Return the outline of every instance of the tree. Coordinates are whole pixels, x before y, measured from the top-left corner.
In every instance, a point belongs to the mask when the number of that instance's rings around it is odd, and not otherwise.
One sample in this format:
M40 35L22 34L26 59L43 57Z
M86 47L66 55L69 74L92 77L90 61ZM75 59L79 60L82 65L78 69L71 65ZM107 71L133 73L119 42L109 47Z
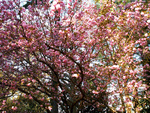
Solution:
M2 102L3 106L3 110L1 111L5 111L13 113L36 113L34 112L42 113L46 111L37 103L32 99L27 99L29 98L24 97L24 95L17 94L17 97L13 98L8 98L7 101L3 100Z
M0 78L0 84L3 89L7 89L0 95L7 98L2 98L3 102L0 109L4 111L8 104L5 104L5 100L9 100L10 92L14 91L13 96L17 93L25 96L26 100L34 100L26 102L39 106L48 113L54 112L54 111L59 109L60 112L71 113L76 113L80 111L85 112L92 109L101 112L131 112L131 108L136 112L140 111L142 104L137 100L148 99L148 90L147 92L148 85L141 82L144 75L144 65L141 67L141 61L133 57L135 53L140 53L140 51L147 50L148 47L146 43L148 39L145 35L149 29L149 8L146 8L145 4L136 2L127 5L126 11L124 7L110 2L104 3L102 8L98 9L95 5L87 5L79 4L77 1L73 2L70 0L68 4L60 0L54 0L52 3L48 0L47 0L45 4L34 7L30 5L26 9L20 6L17 0L14 2L10 0L6 2L5 0L1 2L0 11L1 15L0 32L0 62L1 60L0 68L2 75ZM16 106L12 105L11 110L17 110L17 102L19 105L19 99L16 99L15 104ZM140 87L144 87L140 93L139 91ZM139 44L142 48L136 48ZM116 10L118 7L120 11Z
M145 44L146 47L147 45L146 54L145 53L143 50L143 46L140 46L139 43L135 45L135 46L137 50L137 52L133 55L135 56L136 54L137 58L138 56L140 60L141 60L143 61L139 64L142 65L144 66L144 69L146 72L144 76L140 76L142 77L141 81L143 78L143 83L146 83L148 86L147 91L149 91L149 75L148 77L149 73L149 67L147 67L149 64L149 49L148 51L149 45L149 39L146 39L148 40L144 42ZM119 4L119 7L115 8L118 9L122 9L120 10L119 11L123 10L127 13L129 9L132 12L130 9L134 3L135 6L135 2L126 0L127 1L113 1L113 3L116 3L113 5L118 4ZM139 38L141 38L142 35L144 35L144 37L149 38L148 35L149 37L149 30L148 26L144 27L144 26L139 29L141 29L141 33L140 37L139 37L139 31L138 33L130 34L135 36L137 37L133 40L135 41L139 40ZM143 14L141 13L145 14L142 12L147 12L148 5L148 1L147 0L143 0L142 3L143 3L145 8L141 9L144 6L138 5L138 8L134 8L136 9L133 12L136 11L138 12L136 13L140 13ZM149 101L150 103L149 99L145 98L147 99L142 100L144 99L139 99L140 101L138 103L141 108L142 108L144 109L140 112L143 112L145 108L143 107L146 106L146 110L150 109L149 108ZM130 29L133 29L134 25L133 27L130 27ZM98 1L94 0L97 2L98 5L98 2L100 2L100 1ZM103 7L103 5L99 5L102 7ZM134 13L133 16L134 20L135 19L134 17ZM124 17L123 19L127 21ZM129 39L129 38L127 35L126 37ZM136 10L137 9L139 8L139 10ZM104 1L102 2L103 4L104 2ZM128 29L127 27L126 31ZM137 106L136 103L135 106ZM107 2L109 2L108 0ZM138 3L137 1L136 3ZM130 6L131 6L130 8L129 6ZM149 95L148 93L147 95ZM125 30L125 27L124 28ZM142 105L143 104L145 105Z

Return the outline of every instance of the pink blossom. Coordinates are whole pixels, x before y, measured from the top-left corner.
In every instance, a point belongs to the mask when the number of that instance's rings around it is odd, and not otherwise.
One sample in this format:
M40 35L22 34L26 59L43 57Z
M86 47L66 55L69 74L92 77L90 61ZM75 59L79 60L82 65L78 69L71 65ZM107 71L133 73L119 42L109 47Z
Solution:
M50 106L47 108L51 111L52 110L52 106Z
M37 90L39 91L36 91L36 95L37 94L41 91Z
M12 106L11 110L12 109L13 110L17 110L17 107L16 106Z
M27 25L25 21L23 21L22 24L23 27L27 27Z
M20 40L18 42L19 47L20 46L24 43Z
M91 92L94 94L98 94L100 93L94 90Z
M126 79L128 77L124 76L123 75L123 79Z
M147 23L150 23L150 20L147 20Z
M28 81L31 81L31 78L27 78Z
M79 76L79 74L73 74L72 77L78 78Z
M119 92L122 93L123 91L123 89L121 88L119 88Z
M25 79L22 79L21 82L24 83L25 81Z
M5 105L6 104L6 100L3 100L2 104Z
M133 86L136 82L136 80L133 80L130 82Z
M134 87L138 88L139 86L139 84L137 83L135 83Z
M31 81L34 83L37 81L34 79Z
M31 83L28 83L27 85L28 87L31 86Z
M57 3L56 8L59 12L61 9L61 8L60 4L58 4Z
M142 46L143 46L147 45L147 41L143 41L139 44Z
M114 65L112 66L108 67L111 69L120 69L119 65Z
M33 99L31 95L29 95L29 99L33 100L31 99Z
M115 80L119 78L115 76L113 76L112 75L111 79Z
M51 11L49 14L49 16L54 16L54 11Z
M130 73L131 75L135 73L134 72L133 70L130 70Z
M53 2L53 6L56 6L58 2L56 1L58 0L54 0Z
M134 9L136 10L134 11L138 11L142 9L139 7Z
M54 13L55 9L55 8L52 4L51 8L51 12L52 10Z
M44 101L44 97L39 100Z
M148 33L145 33L145 37L148 37Z

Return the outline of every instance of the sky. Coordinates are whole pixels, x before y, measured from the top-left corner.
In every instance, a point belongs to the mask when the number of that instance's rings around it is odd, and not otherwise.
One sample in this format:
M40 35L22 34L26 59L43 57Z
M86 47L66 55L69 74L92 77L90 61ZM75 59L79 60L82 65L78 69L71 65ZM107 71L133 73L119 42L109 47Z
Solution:
M29 0L20 0L21 4L20 5L22 6Z

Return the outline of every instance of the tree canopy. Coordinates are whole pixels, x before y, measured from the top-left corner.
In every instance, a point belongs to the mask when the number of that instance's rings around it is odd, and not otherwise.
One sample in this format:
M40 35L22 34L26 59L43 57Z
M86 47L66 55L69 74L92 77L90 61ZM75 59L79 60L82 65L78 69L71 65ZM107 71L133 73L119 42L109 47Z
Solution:
M20 6L20 0L4 0L0 2L0 63L0 91L2 92L0 95L0 110L4 112L22 112L35 111L51 113L63 113L94 112L109 112L107 113L121 112L128 113L133 112L137 113L149 109L150 98L149 81L145 81L149 78L149 57L144 57L149 55L150 48L149 47L150 12L149 3L145 4L146 3L138 1L125 4L115 3L111 1L104 2L98 7L93 3L90 4L80 0L52 0L43 0L29 1L24 6ZM26 109L21 109L22 106Z

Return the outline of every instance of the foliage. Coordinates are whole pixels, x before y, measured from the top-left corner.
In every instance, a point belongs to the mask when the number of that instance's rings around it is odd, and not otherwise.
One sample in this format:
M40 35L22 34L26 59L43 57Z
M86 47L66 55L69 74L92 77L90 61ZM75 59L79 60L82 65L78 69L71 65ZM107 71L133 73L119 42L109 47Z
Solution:
M68 3L58 0L54 0L52 3L48 0L42 2L38 1L36 5L32 4L25 8L20 6L19 0L11 1L13 0L3 0L0 4L0 63L0 71L1 69L0 84L2 93L0 94L2 103L1 102L0 109L3 111L9 111L20 112L21 105L28 107L24 109L42 110L48 113L57 111L68 113L75 113L92 109L101 112L138 112L145 109L145 104L150 101L149 98L149 84L145 84L143 77L146 76L145 71L150 66L141 60L142 55L149 52L149 47L147 43L149 39L150 17L148 5L140 2L135 2L124 5L118 5L108 1L104 3L102 7L98 8L93 4L80 3L76 0L75 1L69 0ZM14 103L10 104L14 96L18 96ZM139 58L135 57L136 54ZM30 106L23 105L26 104Z
M41 113L43 113L45 110L37 103L32 99L27 99L29 98L24 97L24 95L15 94L18 96L15 96L12 98L8 98L7 101L3 100L2 103L4 105L3 107L3 111L5 111L13 113L38 113L36 112ZM17 98L13 98L15 97Z

